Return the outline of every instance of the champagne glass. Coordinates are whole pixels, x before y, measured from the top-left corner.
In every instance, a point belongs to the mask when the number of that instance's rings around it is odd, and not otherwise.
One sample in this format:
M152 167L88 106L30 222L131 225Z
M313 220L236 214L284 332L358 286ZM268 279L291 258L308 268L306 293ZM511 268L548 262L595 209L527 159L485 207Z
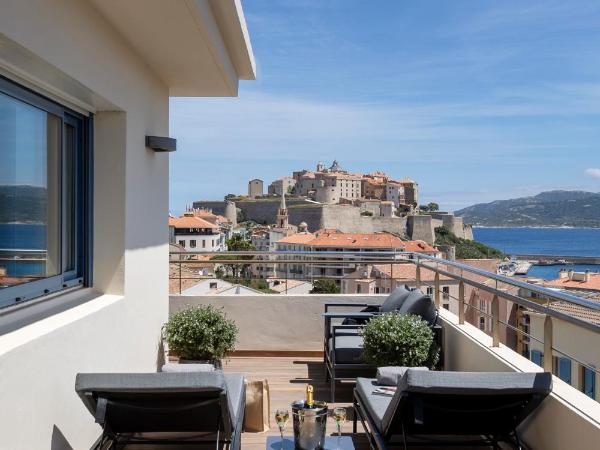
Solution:
M284 446L284 438L283 434L286 426L289 419L289 411L286 409L277 409L275 412L275 419L280 431L281 439L281 449L283 450Z
M341 407L336 407L333 411L333 418L336 424L338 434L337 439L337 450L340 450L341 429L346 420L347 414L346 409Z

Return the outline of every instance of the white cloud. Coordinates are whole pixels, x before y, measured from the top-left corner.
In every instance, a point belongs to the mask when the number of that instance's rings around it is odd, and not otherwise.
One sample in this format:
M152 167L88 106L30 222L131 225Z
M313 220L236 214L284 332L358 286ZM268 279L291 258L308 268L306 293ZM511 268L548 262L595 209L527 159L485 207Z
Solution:
M600 178L600 168L589 168L584 171L585 175L594 178Z

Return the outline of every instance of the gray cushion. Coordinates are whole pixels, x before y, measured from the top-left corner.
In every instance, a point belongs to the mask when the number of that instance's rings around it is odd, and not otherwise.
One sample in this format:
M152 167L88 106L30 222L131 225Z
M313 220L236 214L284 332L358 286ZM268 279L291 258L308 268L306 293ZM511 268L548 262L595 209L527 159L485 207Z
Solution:
M400 314L405 315L409 314L416 315L420 317L431 325L435 324L437 313L434 302L430 296L422 293L419 289L414 289L407 297L398 311Z
M371 418L380 431L383 430L383 419L393 397L388 396L373 394L373 392L378 386L376 379L360 378L356 378L356 390L362 400L363 405Z
M186 364L170 363L166 363L161 367L161 372L167 372L171 373L178 372L178 373L185 372L213 372L215 369L212 364Z
M243 410L245 399L245 389L244 378L242 374L234 373L224 373L225 381L227 389L227 397L233 424L235 424L240 418L240 413L243 417Z
M418 392L430 394L467 395L499 395L529 393L548 394L552 388L552 376L548 373L484 372L464 372L408 370L399 383L399 389L403 392Z
M233 426L237 419L243 412L239 409L243 402L243 395L244 389L243 376L239 374L224 374L221 370L213 372L151 373L103 373L77 374L75 388L91 414L95 416L96 406L96 400L89 394L94 392L143 394L154 393L158 394L194 392L203 392L215 397L219 397L224 390L227 394L229 412Z
M359 335L340 335L336 334L335 344L335 348L333 348L333 337L329 341L329 350L335 353L335 359L336 363L357 364L365 363L363 359L364 345L363 337Z
M380 312L385 313L394 311L399 309L407 298L411 292L404 286L399 286L387 297L381 306Z
M381 367L377 368L377 383L381 386L398 386L399 381L404 375L411 367L394 366L389 366L385 367ZM414 367L411 369L417 370L430 370L426 367Z
M125 392L158 392L156 393L195 391L222 391L225 387L225 380L221 371L201 373L81 373L76 376L76 391L80 393L84 391Z

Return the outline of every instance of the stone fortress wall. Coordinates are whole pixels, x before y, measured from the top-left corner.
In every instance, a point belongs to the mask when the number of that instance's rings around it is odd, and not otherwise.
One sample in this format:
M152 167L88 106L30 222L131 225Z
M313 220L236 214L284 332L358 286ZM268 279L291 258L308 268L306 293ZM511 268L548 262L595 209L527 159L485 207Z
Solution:
M412 215L401 217L361 216L361 208L348 205L326 205L307 202L303 199L290 197L286 199L290 224L298 225L302 221L306 222L310 231L315 231L322 228L335 228L344 232L355 233L389 232L406 238L416 240L422 240L430 244L434 243L435 237L434 228L444 226L460 238L473 239L471 225L464 225L462 218L446 213L431 213L427 215ZM243 200L235 202L238 213L238 221L252 220L260 224L270 224L274 222L279 205L279 197L260 200ZM212 209L214 213L225 215L226 207L226 201L198 201L193 203L193 208L207 208Z

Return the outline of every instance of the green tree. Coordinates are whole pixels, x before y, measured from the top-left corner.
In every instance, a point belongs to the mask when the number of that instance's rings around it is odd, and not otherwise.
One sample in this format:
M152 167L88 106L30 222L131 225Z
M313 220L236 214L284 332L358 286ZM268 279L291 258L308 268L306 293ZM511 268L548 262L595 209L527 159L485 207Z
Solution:
M316 279L313 284L313 289L309 292L312 294L337 294L341 292L340 288L337 283L333 280L327 279Z
M224 200L226 201L233 200L237 198L237 195L230 193L226 195L225 194Z
M244 277L248 275L249 264L226 264L226 263L214 270L217 276L217 271L221 269L219 278L224 278L231 276L236 278L240 277ZM243 237L242 235L236 234L231 238L226 240L227 249L230 251L253 251L255 249L251 242ZM252 260L254 257L250 255L245 255L239 256L223 254L218 254L211 258L214 261L241 260Z
M228 250L233 251L250 251L254 250L254 247L250 241L246 239L240 234L237 234L226 240L226 245Z
M289 186L288 186L287 190L287 194L292 195L294 194L295 190L295 186L291 185Z
M427 206L430 212L439 211L439 206L438 204L434 202L429 202Z

